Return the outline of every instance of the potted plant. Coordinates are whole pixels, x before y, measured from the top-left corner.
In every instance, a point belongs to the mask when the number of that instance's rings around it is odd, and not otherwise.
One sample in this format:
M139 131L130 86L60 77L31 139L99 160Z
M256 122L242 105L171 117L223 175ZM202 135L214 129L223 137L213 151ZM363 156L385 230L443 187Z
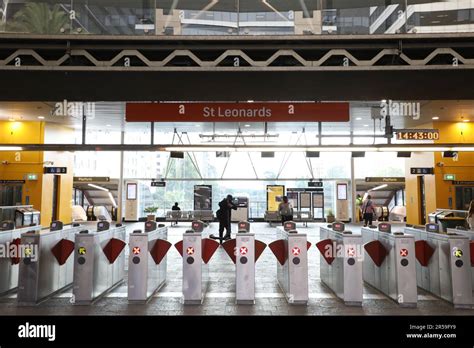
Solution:
M155 215L158 209L158 207L154 206L149 206L144 209L144 212L148 214L147 217L147 221L155 221L156 217L156 215Z
M328 209L327 216L326 215L327 221L327 223L331 223L335 222L335 217L333 213L332 209Z

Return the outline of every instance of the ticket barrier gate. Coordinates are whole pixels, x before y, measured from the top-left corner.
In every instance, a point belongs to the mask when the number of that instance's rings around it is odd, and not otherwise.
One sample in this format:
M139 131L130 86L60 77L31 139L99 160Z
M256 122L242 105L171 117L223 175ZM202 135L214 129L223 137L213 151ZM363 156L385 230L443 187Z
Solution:
M449 234L459 234L464 235L469 237L470 241L470 256L471 268L472 278L471 276L473 291L474 289L474 230L469 230L457 227L456 229L448 229L447 232Z
M363 287L362 264L363 255L362 248L362 235L354 235L349 231L345 231L345 225L339 222L335 222L327 227L320 227L320 236L321 240L316 245L321 254L320 259L320 275L322 283L331 289L337 297L341 299L347 306L361 306L363 298Z
M55 221L51 223L49 230L26 232L21 235L21 243L25 248L25 256L19 264L18 293L17 301L19 305L34 305L71 286L73 279L73 259L69 257L74 250L74 235L83 228L78 224L74 224L68 228L64 228L63 222Z
M146 303L159 289L165 285L167 274L167 259L166 255L171 245L167 240L168 228L164 227L158 228L156 221L149 221L145 223L145 234L140 230L136 230L131 233L129 237L129 248L130 246L128 273L128 301L132 303Z
M184 304L202 304L208 287L209 280L208 263L219 246L217 241L207 238L202 238L202 232L204 228L204 223L200 221L193 221L192 226L193 230L186 231L183 235L183 240L174 245L183 258L183 298Z
M308 291L308 262L307 251L311 245L307 240L307 235L302 233L297 233L295 221L285 222L284 227L277 227L276 240L269 244L269 247L277 259L277 279L280 287L284 294L289 304L298 304L307 305L309 296Z
M242 221L238 223L238 232L235 239L231 239L223 243L223 248L236 266L236 304L255 304L255 264L260 256L266 248L266 244L255 239L254 233L250 233L250 224L246 221Z
M77 305L87 305L92 303L106 294L122 283L124 279L125 253L123 252L125 247L126 228L119 223L111 229L110 223L106 221L101 221L97 223L97 231L91 232L86 230L78 232L75 236L74 273L73 297L71 302Z
M416 268L417 286L453 304L455 308L472 308L473 299L470 262L469 237L459 234L451 234L439 233L439 225L430 223L425 226L425 230L414 228L405 228L405 233L414 235L415 239L415 254L417 261Z
M37 231L41 230L41 226L34 226L16 229L14 221L3 221L0 225L0 245L3 245L8 254L9 257L0 257L0 296L4 295L16 289L18 285L18 279L19 265L22 253L21 240L21 234L31 231Z
M365 250L363 266L363 280L368 284L380 291L394 300L402 307L417 307L417 301L416 269L415 258L415 240L413 236L398 232L392 233L390 223L378 223L378 229L366 228L361 229L362 240Z

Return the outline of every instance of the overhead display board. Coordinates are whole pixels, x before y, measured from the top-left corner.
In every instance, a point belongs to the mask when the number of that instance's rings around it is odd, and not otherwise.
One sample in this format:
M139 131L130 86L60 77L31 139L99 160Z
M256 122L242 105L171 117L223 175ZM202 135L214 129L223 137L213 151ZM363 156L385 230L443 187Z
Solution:
M348 122L350 119L350 112L349 103L327 103L304 102L300 103L126 103L126 121L129 122Z

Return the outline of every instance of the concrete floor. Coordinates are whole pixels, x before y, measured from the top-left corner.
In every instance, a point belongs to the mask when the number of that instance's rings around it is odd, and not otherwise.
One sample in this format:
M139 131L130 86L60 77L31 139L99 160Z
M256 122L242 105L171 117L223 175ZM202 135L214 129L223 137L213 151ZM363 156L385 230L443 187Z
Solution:
M309 265L309 302L307 306L299 306L289 305L280 290L276 278L276 260L269 248L265 250L256 265L256 305L235 305L235 266L222 248L218 249L209 263L209 271L210 281L207 296L203 304L195 306L184 306L181 299L182 279L182 258L173 246L168 253L168 276L167 283L146 305L128 304L126 282L91 306L75 306L70 304L71 290L65 291L35 307L17 307L15 294L0 299L0 315L474 315L474 310L466 310L454 309L451 304L437 298L419 289L418 308L401 308L394 302L378 291L368 286L364 286L364 299L362 307L347 307L327 288L320 282L319 270L320 252L313 246L319 239L319 224L311 224L307 227L298 224L299 233L307 233L308 239L313 245L308 251ZM268 244L275 239L275 228L265 223L253 223L252 230L258 239ZM169 227L168 238L173 244L182 239L183 232L190 227L190 223L181 223L176 227ZM212 224L203 232L206 236L212 233L217 233L217 224ZM143 227L143 223L126 225L128 232ZM360 227L352 225L347 228L356 233L360 231ZM403 229L400 224L393 229ZM237 229L234 224L233 231Z

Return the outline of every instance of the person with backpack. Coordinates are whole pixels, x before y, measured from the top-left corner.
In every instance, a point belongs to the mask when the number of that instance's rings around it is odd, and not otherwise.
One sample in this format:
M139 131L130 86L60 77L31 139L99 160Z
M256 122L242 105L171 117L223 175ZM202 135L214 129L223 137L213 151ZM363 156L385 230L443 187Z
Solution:
M219 203L219 209L216 213L216 216L219 222L219 238L214 235L209 236L214 239L220 239L220 245L224 241L231 239L231 210L237 210L237 205L234 204L232 195L226 195L228 196ZM223 236L224 228L226 232L225 236Z
M471 230L474 230L474 201L473 199L470 203L469 209L468 211L467 222Z
M362 206L362 211L364 222L364 227L370 226L372 225L375 212L375 206L371 200L371 195L368 195Z
M293 219L293 209L289 201L287 196L283 196L283 200L279 205L278 210L282 220L282 224L283 226L286 221L292 221Z

